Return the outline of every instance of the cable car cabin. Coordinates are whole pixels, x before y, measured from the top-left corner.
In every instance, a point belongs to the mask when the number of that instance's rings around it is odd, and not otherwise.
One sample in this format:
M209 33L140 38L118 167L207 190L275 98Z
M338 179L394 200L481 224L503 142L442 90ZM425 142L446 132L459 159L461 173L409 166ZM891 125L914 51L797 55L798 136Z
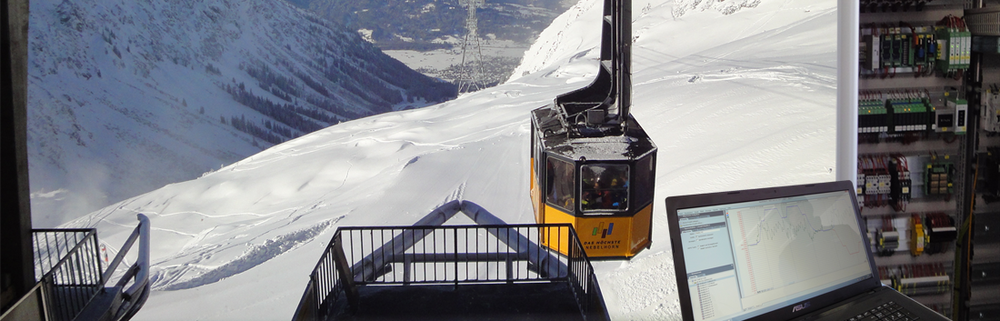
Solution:
M592 258L629 258L651 245L652 213L656 155L656 147L639 125L630 117L628 131L622 136L582 137L569 138L564 135L546 136L536 124L545 118L546 107L532 112L532 125L531 194L536 223L569 223L574 226L588 256ZM545 244L566 254L562 246Z
M537 223L569 223L573 225L589 257L617 257L630 258L651 245L652 208L654 187L656 146L628 111L631 106L631 0L604 0L600 62L596 79L588 86L559 96L550 104L532 111L531 197ZM550 241L556 239L543 237L543 243L567 255L567 247Z

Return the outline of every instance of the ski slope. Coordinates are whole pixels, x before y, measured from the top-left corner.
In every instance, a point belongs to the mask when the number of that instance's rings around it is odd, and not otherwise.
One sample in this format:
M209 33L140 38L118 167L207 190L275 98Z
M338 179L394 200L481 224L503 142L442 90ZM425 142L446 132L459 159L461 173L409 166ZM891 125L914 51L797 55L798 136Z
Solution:
M528 195L529 111L550 102L557 95L587 85L597 72L601 0L582 0L543 32L511 79L505 84L430 107L384 114L342 123L272 148L194 180L170 185L104 208L65 225L98 227L101 241L111 247L120 245L136 223L135 213L147 213L152 223L152 294L136 320L270 320L291 318L305 287L310 272L337 226L382 225L410 225L438 206L455 199L473 201L509 223L531 223L533 219ZM835 1L787 0L735 1L633 1L633 91L635 116L659 147L654 208L652 248L627 261L605 261L594 264L612 319L680 319L663 199L673 195L834 180L835 159L836 9Z
M157 189L165 184L193 179L208 170L220 168L261 151L274 144L338 122L389 111L421 107L452 98L455 87L434 82L384 54L353 31L324 21L282 0L174 0L152 1L112 0L31 0L29 35L27 142L34 227L52 227L134 196Z

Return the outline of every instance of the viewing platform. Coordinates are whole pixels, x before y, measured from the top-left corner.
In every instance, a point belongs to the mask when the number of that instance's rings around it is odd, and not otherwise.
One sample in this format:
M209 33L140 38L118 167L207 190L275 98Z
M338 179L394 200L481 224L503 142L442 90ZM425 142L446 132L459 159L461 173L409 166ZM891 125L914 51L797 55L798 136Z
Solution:
M367 320L390 319L443 320L458 319L509 320L608 320L607 313L593 269L573 228L568 224L504 224L475 203L454 201L439 208L413 226L391 227L342 227L337 230L311 275L309 283L294 317L295 320ZM481 225L439 225L460 211Z

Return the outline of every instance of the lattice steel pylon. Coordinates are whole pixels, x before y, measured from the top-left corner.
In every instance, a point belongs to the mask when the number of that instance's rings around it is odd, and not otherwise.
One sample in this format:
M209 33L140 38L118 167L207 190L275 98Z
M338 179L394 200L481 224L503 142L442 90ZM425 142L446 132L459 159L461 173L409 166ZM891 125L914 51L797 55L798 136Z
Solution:
M477 91L485 88L485 71L484 62L480 40L478 33L478 20L476 14L476 9L481 7L485 4L485 0L460 0L460 4L466 7L468 11L466 22L466 27L467 31L462 43L462 60L460 68L460 74L458 79L459 93L466 92Z

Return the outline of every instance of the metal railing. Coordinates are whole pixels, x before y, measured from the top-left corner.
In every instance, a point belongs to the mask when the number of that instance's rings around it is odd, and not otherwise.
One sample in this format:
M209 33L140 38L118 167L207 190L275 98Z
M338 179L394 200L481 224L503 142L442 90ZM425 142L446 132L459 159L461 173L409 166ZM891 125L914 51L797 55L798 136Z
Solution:
M113 260L111 261L103 275L105 281L110 280L113 274L118 268L125 256L133 246L137 240L139 241L137 257L135 261L119 279L113 288L116 292L114 301L120 306L112 306L113 311L107 311L117 320L129 320L143 306L150 292L149 269L150 222L146 216L138 213L137 218L140 223L133 231ZM128 288L124 286L131 284Z
M343 290L352 310L357 306L357 286L402 286L414 284L507 284L549 282L567 282L584 318L606 318L603 302L593 269L573 228L568 224L523 224L517 225L413 226L401 227L344 227L337 230L310 276L310 281L295 319L325 319L332 311Z
M140 309L149 293L148 273L149 269L149 222L147 217L139 213L138 218L140 222L112 261L108 264L106 269L102 269L96 229L33 229L34 261L37 279L41 284L46 308L47 320L66 321L80 318L87 319L109 316L112 320L128 320ZM107 293L107 284L123 260L125 255L133 246L139 239L139 251L136 262L132 264L113 287L115 293ZM99 295L110 295L114 298L108 301L110 305L106 307L87 306Z
M96 229L33 229L33 243L35 255L35 268L38 281L44 284L44 290L49 308L48 319L58 321L73 320L104 287L104 277L101 270Z
M310 275L310 281L306 290L306 294L294 319L299 320L317 320L327 312L332 310L334 305L340 298L340 293L345 289L340 274L345 270L341 267L346 264L344 260L339 258L337 254L343 254L338 238L339 232L327 246L315 268Z
M570 237L569 250L567 254L569 262L568 266L570 271L569 276L569 282L574 293L575 299L586 319L609 319L603 301L603 297L593 268L578 238L574 229L570 229Z
M502 283L537 281L566 280L568 259L556 255L559 250L541 245L543 237L548 234L562 235L573 228L569 225L472 225L468 226L357 227L342 228L338 230L348 262L352 264L351 270L355 283L360 285L381 284Z

